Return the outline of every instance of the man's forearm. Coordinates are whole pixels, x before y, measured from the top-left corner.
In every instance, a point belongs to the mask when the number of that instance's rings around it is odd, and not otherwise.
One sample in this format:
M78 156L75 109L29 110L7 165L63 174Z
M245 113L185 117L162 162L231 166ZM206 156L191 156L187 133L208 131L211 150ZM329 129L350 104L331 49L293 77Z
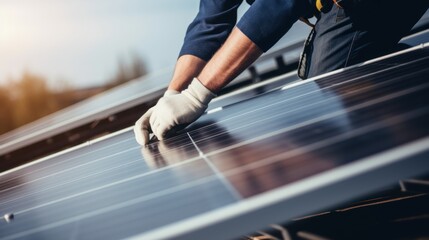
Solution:
M213 92L217 92L231 81L255 61L263 52L259 47L255 44L244 34L237 28L234 28L230 35L224 44L216 53L206 65L198 76L200 82Z
M198 76L198 75L207 63L205 61L195 56L189 55L182 55L177 61L172 79L169 85L168 89L171 90L182 91L187 87L194 77Z
M197 57L189 55L182 55L177 62L173 78L169 86L168 90L182 91L181 93L166 94L159 100L157 104L146 112L136 123L134 129L137 141L142 145L148 144L151 131L161 140L178 130L178 127L182 127L193 122L204 113L211 99L215 97L215 93L228 83L258 58L263 52L250 39L237 28L235 28L225 43L211 59L207 64L201 59ZM198 79L193 78L198 75Z

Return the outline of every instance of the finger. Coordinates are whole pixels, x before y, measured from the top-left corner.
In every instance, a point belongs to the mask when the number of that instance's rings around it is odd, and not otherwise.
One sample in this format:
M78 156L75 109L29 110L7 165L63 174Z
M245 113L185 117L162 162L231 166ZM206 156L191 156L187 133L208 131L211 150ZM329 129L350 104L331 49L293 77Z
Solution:
M162 122L163 122L162 118L157 118L154 123L155 127L156 125L156 131L155 129L154 133L159 140L163 140L164 137L162 133L163 129L162 131Z
M136 141L141 145L144 145L144 134L145 134L143 125L142 123L143 117L142 117L135 123L134 128L133 128Z
M141 129L140 127L140 123L138 122L137 121L133 129L134 131L135 138L138 143L138 144L143 145L144 145L144 139L143 134L144 134Z
M165 121L159 121L159 124L157 128L157 134L161 137L157 137L161 140L165 139L167 135L167 132L171 129L171 125L170 125Z
M156 111L155 113L154 113L151 115L149 120L151 129L152 129L152 132L155 133L156 126L155 124L157 117Z
M151 124L151 127L154 134L159 140L161 140L159 135L157 134L158 132L159 120L160 118L155 115L153 115L150 120Z
M144 145L148 143L150 130L150 125L148 124L148 120L152 112L152 109L149 109L135 124L133 129L134 131L136 141L141 145Z
M146 130L150 133L151 131L151 127L149 122L150 120L151 115L152 117L153 111L155 109L151 108L142 116L141 120L142 118L142 128Z
M147 145L149 142L150 138L150 134L148 130L143 130L142 133L142 144L140 145Z

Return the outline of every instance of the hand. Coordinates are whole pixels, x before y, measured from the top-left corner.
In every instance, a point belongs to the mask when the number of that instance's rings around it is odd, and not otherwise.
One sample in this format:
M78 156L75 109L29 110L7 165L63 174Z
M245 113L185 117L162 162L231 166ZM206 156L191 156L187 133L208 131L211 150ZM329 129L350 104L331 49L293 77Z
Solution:
M171 95L162 97L158 102L151 112L149 121L150 123L150 127L157 138L161 140L165 137L184 127L193 122L203 114L207 107L207 105L215 95L201 83L198 79L194 78L188 88L179 94Z
M150 125L149 120L151 116L154 109L154 107L153 107L146 111L146 113L135 123L134 128L134 132L136 140L140 145L144 145L148 144L149 140L149 135L152 131L150 127ZM164 97L173 95L178 94L179 94L179 92L174 90L168 90L164 93Z

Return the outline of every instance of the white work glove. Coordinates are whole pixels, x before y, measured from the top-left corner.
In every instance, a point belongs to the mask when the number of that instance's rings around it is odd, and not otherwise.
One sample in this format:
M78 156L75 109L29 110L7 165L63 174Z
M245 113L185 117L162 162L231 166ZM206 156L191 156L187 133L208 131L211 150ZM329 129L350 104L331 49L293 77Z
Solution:
M216 95L206 88L198 79L194 78L188 88L179 94L167 96L160 99L154 108L154 109L150 118L150 124L152 131L156 137L160 140L164 139L164 137L176 132L178 130L182 129L197 119L203 114L207 107L207 105Z
M146 111L146 113L138 120L137 121L134 126L134 132L136 140L140 145L146 145L149 141L149 134L152 132L150 126L149 120L153 111L155 107L155 106ZM168 90L164 93L164 97L173 95L178 94L179 94L179 92L174 90Z
M203 114L207 107L207 105L216 95L214 94L201 83L198 79L194 78L188 88L179 94L172 94L164 95L153 108L149 109L147 113L142 118L138 120L134 129L137 141L142 145L148 144L149 139L149 134L151 130L156 137L160 140L180 129L182 129L197 119ZM143 136L136 136L140 134Z

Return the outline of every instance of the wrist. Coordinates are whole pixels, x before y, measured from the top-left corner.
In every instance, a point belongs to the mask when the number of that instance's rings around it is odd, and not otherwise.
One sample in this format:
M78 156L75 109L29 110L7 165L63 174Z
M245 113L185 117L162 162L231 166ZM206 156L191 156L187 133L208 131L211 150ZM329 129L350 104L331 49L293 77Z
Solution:
M181 93L179 91L172 89L167 89L164 94L163 96L166 97L164 96L169 96Z
M190 84L186 90L183 93L189 97L191 97L203 105L207 105L216 95L200 82L197 78L193 78L192 82Z

